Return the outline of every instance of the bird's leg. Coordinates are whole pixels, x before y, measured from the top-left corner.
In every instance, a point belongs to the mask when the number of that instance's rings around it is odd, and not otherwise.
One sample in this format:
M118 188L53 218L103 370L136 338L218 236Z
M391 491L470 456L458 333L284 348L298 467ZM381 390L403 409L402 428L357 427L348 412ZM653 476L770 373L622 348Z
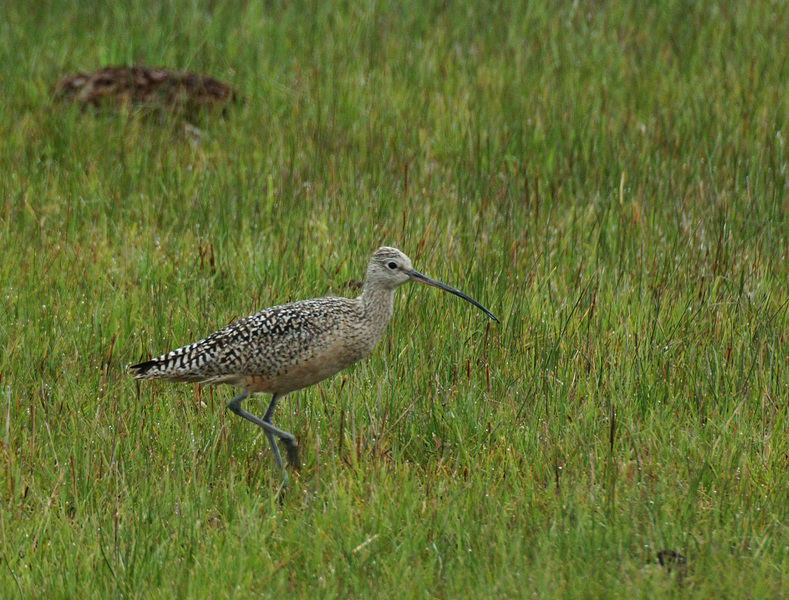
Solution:
M292 466L298 470L300 466L298 458L298 445L294 436L283 431L289 437L287 438L280 437L285 443L288 456L288 461ZM266 423L271 424L271 417L281 396L277 394L273 394L270 403L262 420ZM273 443L272 437L269 437L270 443Z
M265 434L267 438L274 456L275 462L277 467L280 471L284 472L283 467L281 456L276 442L276 438L273 434L266 431Z
M271 400L263 417L263 421L268 422L266 423L271 423L271 418L278 402L280 397L276 394L273 394Z
M274 456L275 462L282 475L283 483L287 483L288 477L286 472L283 468L281 457L276 442L277 437L287 444L288 450L288 456L290 460L293 456L293 450L290 448L297 448L297 443L295 437L291 434L281 430L274 426L270 421L271 404L266 414L269 418L269 421L262 420L246 411L241 408L240 403L249 396L249 392L244 390L228 402L227 407L233 412L243 418L257 425L263 429L268 440ZM276 394L272 400L272 404L276 404Z

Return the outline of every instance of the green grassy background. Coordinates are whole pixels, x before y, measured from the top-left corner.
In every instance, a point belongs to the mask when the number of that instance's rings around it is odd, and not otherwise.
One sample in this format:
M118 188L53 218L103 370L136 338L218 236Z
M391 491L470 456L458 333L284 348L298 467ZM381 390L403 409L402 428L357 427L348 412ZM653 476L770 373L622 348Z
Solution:
M97 598L315 597L778 598L789 588L789 468L787 342L789 195L789 9L781 2L557 2L519 3L374 2L5 2L0 32L0 586L3 597ZM374 248L394 244L410 255L417 269L468 292L502 319L499 326L456 298L413 285L398 291L394 321L368 361L282 402L274 422L298 435L304 463L280 508L275 499L277 474L263 433L223 409L233 390L130 381L125 365L186 343L265 305L327 294L350 295ZM234 84L247 99L244 105L199 122L205 136L197 149L183 140L178 120L142 118L134 112L94 114L52 102L48 89L62 74L112 64L149 64L203 71ZM667 574L653 564L662 548L677 549L688 559L685 572ZM249 410L263 413L262 397Z

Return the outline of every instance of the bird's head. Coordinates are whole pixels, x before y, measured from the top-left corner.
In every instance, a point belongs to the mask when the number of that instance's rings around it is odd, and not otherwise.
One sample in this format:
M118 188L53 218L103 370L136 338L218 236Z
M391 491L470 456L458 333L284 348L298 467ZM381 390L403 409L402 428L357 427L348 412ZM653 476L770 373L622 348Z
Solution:
M365 288L393 290L410 281L417 282L436 287L462 298L479 308L490 318L497 322L499 321L493 314L476 301L458 290L441 282L432 279L413 269L411 261L404 253L394 247L381 247L373 254L368 265L365 284Z

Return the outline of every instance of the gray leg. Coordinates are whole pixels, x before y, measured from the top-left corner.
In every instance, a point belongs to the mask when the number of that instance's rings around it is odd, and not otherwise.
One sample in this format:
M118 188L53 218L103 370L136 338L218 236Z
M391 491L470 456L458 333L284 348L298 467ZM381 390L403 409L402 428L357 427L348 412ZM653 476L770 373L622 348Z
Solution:
M288 461L294 468L298 469L300 465L298 458L298 445L295 439L295 437L288 433L281 432L288 436L287 438L279 437L285 442ZM281 396L274 393L262 421L271 425L271 417ZM267 433L270 443L273 444L273 435Z
M249 396L249 392L244 390L228 402L228 408L233 412L243 418L257 425L263 429L269 442L277 467L282 474L283 482L286 483L288 478L287 474L283 468L281 457L276 442L277 437L285 443L288 454L288 459L290 463L298 468L298 445L293 435L276 427L271 423L270 419L279 397L275 394L272 398L266 413L262 420L246 411L241 408L240 403Z
M274 456L275 462L278 470L283 471L282 459L276 442L276 438L274 434L268 432L264 432L267 438ZM285 473L285 477L287 480L287 476Z

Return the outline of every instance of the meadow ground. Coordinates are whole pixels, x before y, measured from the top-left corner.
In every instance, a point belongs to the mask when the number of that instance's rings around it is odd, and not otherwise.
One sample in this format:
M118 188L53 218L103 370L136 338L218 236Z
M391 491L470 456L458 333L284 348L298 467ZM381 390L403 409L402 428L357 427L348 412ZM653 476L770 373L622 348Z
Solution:
M544 2L526 3L366 2L5 2L0 27L0 584L3 598L443 597L628 598L778 598L789 589L789 467L787 342L789 195L789 7L781 2ZM179 346L264 306L325 294L352 295L373 249L394 244L411 256L417 269L468 292L501 318L499 326L456 298L414 284L398 291L394 321L371 357L333 379L283 400L275 421L299 437L304 464L281 507L274 498L277 478L262 431L224 410L233 389L131 381L125 365ZM236 85L247 101L197 123L205 135L197 147L183 138L180 120L141 116L137 110L95 113L52 102L48 90L61 74L111 64L150 64L205 72ZM655 563L660 549L681 551L687 563L668 574ZM262 413L263 397L249 408Z

